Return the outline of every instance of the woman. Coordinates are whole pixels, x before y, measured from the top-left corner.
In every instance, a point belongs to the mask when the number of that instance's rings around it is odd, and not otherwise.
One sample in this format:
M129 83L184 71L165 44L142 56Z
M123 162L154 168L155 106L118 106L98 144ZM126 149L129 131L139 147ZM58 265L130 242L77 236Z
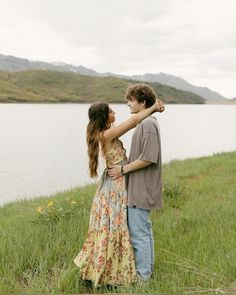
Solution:
M95 287L103 285L126 286L131 284L136 281L136 274L134 256L127 225L127 213L126 209L127 199L127 195L124 176L117 179L111 179L107 173L107 168L115 164L125 164L126 160L125 152L122 143L118 138L128 131L133 128L145 118L163 107L162 103L158 101L152 106L133 116L115 127L111 128L112 124L115 120L115 112L105 103L94 103L89 109L89 122L87 128L87 142L88 148L90 176L93 178L97 176L99 149L101 149L102 155L106 162L106 168L102 176L93 200L90 216L89 230L84 244L82 249L74 260L75 263L81 272L82 279L91 281Z

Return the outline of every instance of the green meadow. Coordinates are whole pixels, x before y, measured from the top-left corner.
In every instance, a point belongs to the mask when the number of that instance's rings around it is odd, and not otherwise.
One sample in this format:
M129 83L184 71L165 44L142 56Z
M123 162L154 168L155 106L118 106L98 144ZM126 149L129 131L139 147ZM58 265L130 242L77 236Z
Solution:
M164 198L163 210L152 213L152 218L155 241L155 273L150 282L144 285L137 284L128 288L119 288L112 290L102 288L93 290L88 288L80 281L77 269L73 263L73 259L81 248L87 232L91 202L96 188L96 184L40 198L15 202L0 207L0 294L65 294L96 293L179 294L236 294L236 152L231 152L205 157L180 161L173 161L163 166L164 170L163 176L164 184L163 192Z

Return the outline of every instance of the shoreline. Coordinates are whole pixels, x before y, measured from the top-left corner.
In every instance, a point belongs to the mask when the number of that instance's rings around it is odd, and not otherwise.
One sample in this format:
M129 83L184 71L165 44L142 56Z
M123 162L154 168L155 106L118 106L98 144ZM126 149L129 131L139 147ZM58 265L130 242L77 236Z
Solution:
M224 100L206 100L205 104L210 105L236 105L236 100L226 99Z
M71 188L66 188L62 190L53 192L49 194L36 194L38 195L28 197L28 196L17 198L15 200L11 200L1 203L0 204L0 209L11 204L15 204L23 202L34 202L38 200L48 199L53 198L58 195L63 195L71 192L77 190L86 189L89 187L95 186L98 184L100 177L98 177L96 181L96 182L87 183L83 185L79 185ZM225 155L233 153L235 153L236 151L232 150L232 151L221 152L217 153L211 153L213 154L203 156L190 158L180 159L174 159L168 162L162 164L163 169L164 169L168 166L173 164L171 163L183 163L189 161L200 161L203 159L213 159L216 157L220 155Z
M37 101L17 100L7 100L9 101L0 100L0 104L91 104L97 102L97 101L56 101L45 100ZM174 103L164 102L164 104L169 105L236 105L236 99L228 99L206 100L202 103L195 103L197 102L191 103L185 103L179 102L181 103L176 102ZM125 99L121 101L106 101L107 103L112 104L126 104L126 103Z

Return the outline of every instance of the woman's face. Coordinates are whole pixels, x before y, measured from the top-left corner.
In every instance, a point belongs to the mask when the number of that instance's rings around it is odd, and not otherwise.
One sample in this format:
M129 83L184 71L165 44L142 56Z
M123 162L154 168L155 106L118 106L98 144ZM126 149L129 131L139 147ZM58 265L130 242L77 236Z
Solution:
M110 124L114 123L115 121L115 113L109 106L109 117L108 117Z

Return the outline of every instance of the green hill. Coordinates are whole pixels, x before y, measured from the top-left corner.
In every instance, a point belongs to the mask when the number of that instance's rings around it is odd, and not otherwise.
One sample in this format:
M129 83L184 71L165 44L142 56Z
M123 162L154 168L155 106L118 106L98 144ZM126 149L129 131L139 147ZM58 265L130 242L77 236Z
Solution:
M134 84L135 81L129 81L114 77L97 77L85 76L71 73L63 72L37 70L35 71L31 71L11 73L1 72L0 75L0 102L85 102L104 101L116 103L120 103L124 102L124 94L125 90L129 84ZM145 83L152 86L160 98L166 103L203 103L206 101L199 96L190 92L182 91L175 88L157 83Z

